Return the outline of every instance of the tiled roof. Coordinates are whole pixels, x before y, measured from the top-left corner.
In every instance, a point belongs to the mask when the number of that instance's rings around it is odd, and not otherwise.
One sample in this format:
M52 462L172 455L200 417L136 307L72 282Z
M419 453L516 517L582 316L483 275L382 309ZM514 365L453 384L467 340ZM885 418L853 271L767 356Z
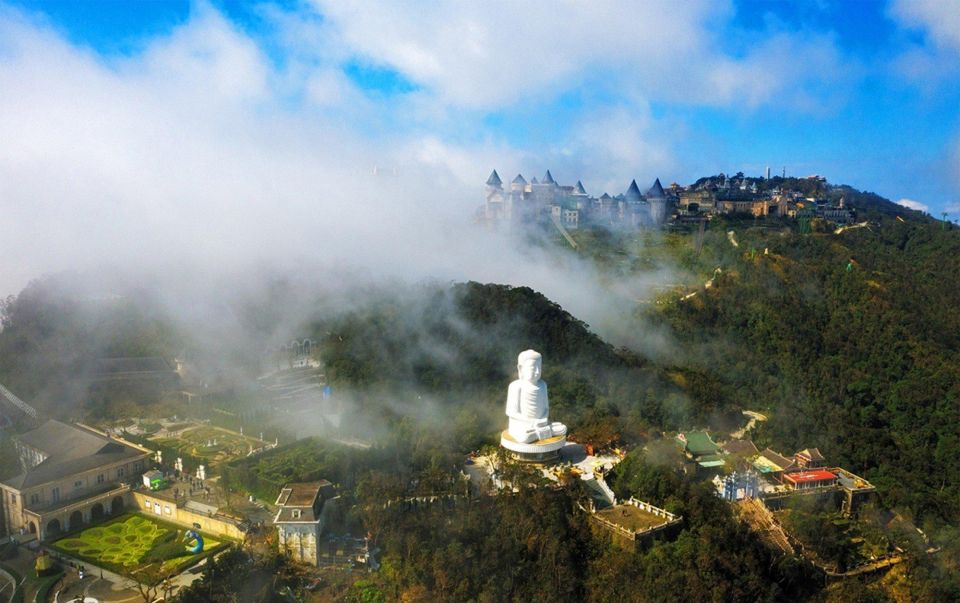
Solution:
M335 492L331 483L325 479L315 482L285 484L275 504L279 507L274 523L290 522L295 523L314 523L319 521L319 514L325 502L335 496Z
M491 186L498 187L502 185L502 181L499 176L496 170L493 170L487 180L485 185Z
M654 183L651 187L647 192L647 198L663 198L666 196L663 188L658 177Z
M54 481L102 466L147 455L145 452L116 440L79 426L69 425L53 420L49 420L38 428L24 434L17 439L19 443L42 452L46 457L41 463L14 477L3 481L8 485L19 490Z

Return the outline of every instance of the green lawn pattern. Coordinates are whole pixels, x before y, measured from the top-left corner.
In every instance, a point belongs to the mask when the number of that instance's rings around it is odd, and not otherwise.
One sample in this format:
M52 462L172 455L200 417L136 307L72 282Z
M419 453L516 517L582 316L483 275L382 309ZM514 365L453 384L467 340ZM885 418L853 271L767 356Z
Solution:
M172 524L162 523L144 515L130 515L104 525L91 527L54 543L54 548L104 567L127 574L136 573L144 563L144 559L154 547L162 542L162 537L175 531L177 541L183 543L183 554L162 562L163 571L172 571L202 557L208 552L221 545L220 541L204 536L204 551L197 554L189 553L187 545L192 544L183 539L186 529Z

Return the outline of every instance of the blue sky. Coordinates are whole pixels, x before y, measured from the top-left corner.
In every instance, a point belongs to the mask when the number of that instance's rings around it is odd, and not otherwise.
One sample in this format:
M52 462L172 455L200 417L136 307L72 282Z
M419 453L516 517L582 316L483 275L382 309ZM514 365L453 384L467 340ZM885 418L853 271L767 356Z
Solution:
M65 1L0 0L0 209L25 239L0 242L0 253L28 247L47 262L22 261L13 283L63 259L62 249L50 241L76 242L74 256L100 257L121 250L158 249L165 241L162 231L129 229L123 218L169 226L173 216L191 214L198 248L229 244L208 234L222 231L229 242L261 231L272 208L285 208L291 218L282 228L297 230L322 214L347 230L355 216L342 213L370 193L366 175L395 174L404 192L393 191L399 221L428 202L446 219L469 215L480 200L482 183L493 167L505 178L541 176L548 167L562 184L582 180L591 194L623 192L631 180L689 183L701 176L721 172L819 174L931 212L960 216L960 0L818 1L649 0L642 2L393 2L314 0L276 2Z
M524 23L539 12L506 5L475 3L463 18L493 29L515 28L548 46L566 37L589 38L604 50L518 51L518 57L505 48L475 60L446 59L443 54L458 52L455 39L423 45L423 60L448 60L438 75L402 55L405 45L413 45L439 28L464 25L444 21L454 3L432 15L426 5L377 5L286 2L257 4L221 1L206 5L176 0L135 2L102 0L9 3L74 45L101 54L107 61L144 52L147 46L196 20L199 12L214 10L282 71L294 54L339 71L375 117L353 112L349 118L363 137L390 140L430 137L470 154L470 145L485 146L489 164L477 166L477 174L491 169L541 171L557 160L565 180L583 179L606 189L636 177L647 180L657 176L686 183L703 174L723 171L759 173L767 166L793 174L817 173L898 199L913 199L937 212L960 200L955 166L960 126L960 32L943 27L944 15L960 10L956 1L893 3L864 1L692 3L666 27L710 40L686 55L697 67L644 48L627 49L624 61L618 33L605 30L627 4L595 4L595 11L612 13L578 27L581 14L570 14L568 34L557 37ZM661 147L655 159L628 153L597 171L598 160L579 160L575 153L596 153L606 136L635 136L638 148ZM736 84L713 99L709 84L678 81L686 75L703 80L705 64L719 59ZM642 38L673 19L648 11L627 32ZM367 40L392 25L389 17L370 21L363 12L397 15L398 31L380 42ZM661 60L664 64L636 74L649 80L635 87L631 73L638 62ZM516 90L503 94L464 84L462 78L490 79L489 87ZM569 63L555 73L524 80L523 73L538 73L551 61ZM287 103L300 103L302 89L282 92ZM910 73L909 61L924 63L929 72ZM757 80L776 79L770 91L757 90ZM669 74L662 86L676 91L660 95L656 78ZM510 36L490 35L490 44L509 44ZM489 152L499 146L510 149L500 161ZM784 38L782 46L763 47L776 36ZM654 39L654 45L671 45L675 39ZM583 141L595 126L597 141ZM301 38L283 40L296 27ZM604 117L612 113L620 117L611 126ZM571 123L584 130L571 139Z

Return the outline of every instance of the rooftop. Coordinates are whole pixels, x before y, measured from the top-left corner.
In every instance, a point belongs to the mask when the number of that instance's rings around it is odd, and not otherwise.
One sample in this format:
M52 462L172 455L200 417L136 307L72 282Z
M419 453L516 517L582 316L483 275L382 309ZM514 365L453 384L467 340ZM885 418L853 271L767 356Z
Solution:
M701 456L717 454L720 448L710 437L707 431L691 431L687 432L682 432L677 435L677 441L681 444L685 451L695 456Z
M837 478L837 474L824 470L817 470L813 471L807 471L790 473L784 474L784 480L794 483L804 483L824 481L831 481Z
M149 452L81 425L70 425L50 419L38 428L22 435L17 439L18 443L38 451L45 457L39 464L18 475L2 482L19 490L57 480L102 466L125 460L146 456Z
M795 456L810 460L811 461L821 461L825 460L818 448L807 448L796 453Z
M729 454L745 456L758 455L759 451L751 440L730 440L722 446L723 450Z
M320 520L318 514L326 501L335 497L335 492L332 484L327 479L314 482L300 483L289 483L282 488L275 504L280 508L274 520L275 523L291 522L296 523L312 523ZM319 499L320 505L314 505Z

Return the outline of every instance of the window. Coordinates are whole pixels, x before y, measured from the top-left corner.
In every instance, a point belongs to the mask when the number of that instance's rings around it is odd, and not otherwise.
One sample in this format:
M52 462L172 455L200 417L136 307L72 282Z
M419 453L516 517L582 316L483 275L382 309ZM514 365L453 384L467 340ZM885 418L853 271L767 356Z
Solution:
M150 509L152 508L152 504L150 500L145 500L144 504L145 508L149 510Z
M60 491L59 487L54 487L52 490L52 500L54 504L60 500Z
M103 483L105 478L104 474L99 474L97 477L97 484L101 484Z
M134 466L134 470L138 472L141 471L142 467L142 461L137 461Z
M164 506L164 513L168 515L171 515L171 509L169 506L165 505Z
M17 501L17 495L15 494L11 494L11 504L15 505Z
M79 480L74 482L74 488L77 489L82 487L83 486L83 482Z
M294 519L298 519L301 517L301 513L300 509L296 509L292 510L292 516Z
M31 495L31 504L36 504L40 501L40 497L38 493L35 493Z
M118 478L122 478L124 476L125 472L125 468L123 467L119 467L117 471L117 474Z

